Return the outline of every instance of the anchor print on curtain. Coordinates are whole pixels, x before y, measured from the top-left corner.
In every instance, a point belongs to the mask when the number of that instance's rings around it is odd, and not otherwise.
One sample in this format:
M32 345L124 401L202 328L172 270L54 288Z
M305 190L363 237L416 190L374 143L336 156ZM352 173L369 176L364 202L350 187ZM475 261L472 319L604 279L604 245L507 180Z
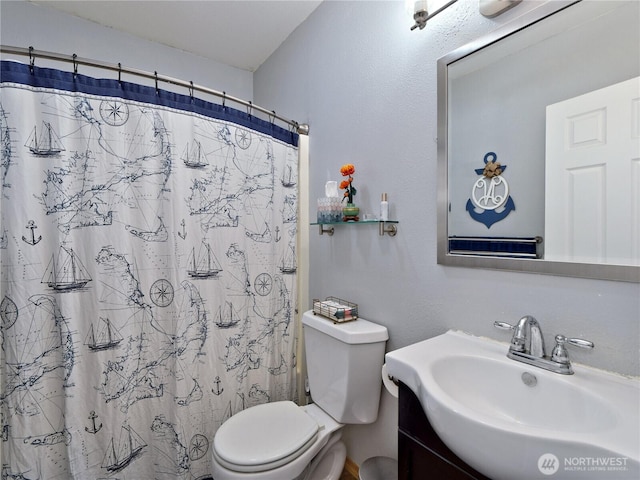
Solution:
M294 312L296 303L297 135L244 113L187 96L118 81L102 80L3 61L0 106L1 175L0 312L2 390L0 396L2 478L47 479L210 479L211 442L216 429L232 414L258 403L295 398L295 347Z

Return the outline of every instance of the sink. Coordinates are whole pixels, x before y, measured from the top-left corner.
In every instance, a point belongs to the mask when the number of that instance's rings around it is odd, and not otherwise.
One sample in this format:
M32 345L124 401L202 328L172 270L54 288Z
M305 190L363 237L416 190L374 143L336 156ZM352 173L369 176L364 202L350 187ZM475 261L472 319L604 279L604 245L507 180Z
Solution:
M432 371L434 381L444 394L459 402L464 408L495 419L538 428L576 432L598 432L614 426L618 418L604 400L585 389L571 384L563 379L540 379L535 370L530 368L523 368L515 363L470 355L451 356L434 361ZM523 370L535 377L536 386L527 386L522 379Z
M574 375L562 375L521 363L507 358L508 344L455 331L450 332L386 354L386 366L388 374L408 386L418 397L431 424L445 444L464 461L484 475L495 480L566 479L640 479L640 383L637 378L630 378L573 363Z

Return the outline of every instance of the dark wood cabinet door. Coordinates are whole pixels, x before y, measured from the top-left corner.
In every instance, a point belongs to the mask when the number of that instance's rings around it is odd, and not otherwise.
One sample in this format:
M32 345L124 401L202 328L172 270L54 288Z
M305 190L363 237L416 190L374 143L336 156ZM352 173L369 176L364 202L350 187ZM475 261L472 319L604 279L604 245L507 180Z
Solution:
M399 428L398 437L399 459L399 480L467 480L471 479L482 480L490 480L465 463L450 450L441 440L431 426L417 397L406 385L400 383L399 406Z

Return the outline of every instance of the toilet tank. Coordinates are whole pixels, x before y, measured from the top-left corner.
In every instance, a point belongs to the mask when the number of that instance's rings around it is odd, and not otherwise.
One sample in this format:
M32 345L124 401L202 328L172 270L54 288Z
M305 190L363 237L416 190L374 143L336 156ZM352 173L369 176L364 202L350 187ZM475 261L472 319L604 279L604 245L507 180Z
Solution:
M302 318L309 385L313 402L340 423L353 424L365 424L374 422L377 418L381 389L381 369L384 362L385 346L388 336L387 328L361 318L350 322L336 323L326 318L309 311L304 313Z

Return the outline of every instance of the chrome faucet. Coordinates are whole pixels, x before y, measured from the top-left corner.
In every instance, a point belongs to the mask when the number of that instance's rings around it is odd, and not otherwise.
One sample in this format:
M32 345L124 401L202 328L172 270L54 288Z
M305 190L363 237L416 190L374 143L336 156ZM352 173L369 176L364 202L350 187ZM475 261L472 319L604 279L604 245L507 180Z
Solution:
M494 327L514 331L507 356L511 359L561 374L574 374L565 345L568 344L584 348L593 348L594 344L590 341L574 338L568 338L563 335L555 336L556 344L550 357L546 356L544 341L540 325L534 317L528 315L521 318L515 326L502 322L494 321Z
M511 350L520 353L526 354L536 358L540 358L546 355L544 340L540 326L538 322L534 317L528 315L521 318L514 328L514 332L511 343Z

